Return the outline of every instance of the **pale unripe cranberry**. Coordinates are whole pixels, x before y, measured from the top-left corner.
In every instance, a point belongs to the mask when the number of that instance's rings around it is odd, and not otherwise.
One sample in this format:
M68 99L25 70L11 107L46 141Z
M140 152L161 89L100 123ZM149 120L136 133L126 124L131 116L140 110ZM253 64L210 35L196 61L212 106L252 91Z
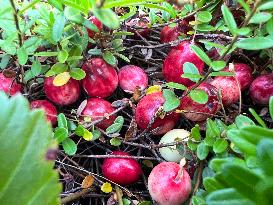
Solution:
M83 64L82 68L86 73L86 77L82 80L82 84L84 89L90 97L99 97L104 98L110 96L114 92L117 87L118 83L118 76L116 71L115 68L105 62L103 59L99 58L93 58L88 60Z
M139 67L132 65L126 65L120 69L118 76L119 80L119 84L122 89L126 92L133 93L137 87L138 88L143 91L148 85L148 78L145 72Z
M240 97L240 88L239 81L236 81L234 77L224 77L221 76L217 77L210 83L217 88L218 92L220 92L222 97L222 101L223 105L229 105L238 101Z
M196 88L205 91L208 95L208 99L207 103L203 104L200 104L194 101L189 97L191 96L186 96L181 99L181 103L180 108L181 110L185 110L184 115L186 118L192 121L203 121L210 117L214 114L216 114L220 107L218 98L217 89L216 87L208 83L203 83ZM203 113L205 114L200 114Z
M46 115L47 120L53 125L55 125L57 121L57 117L58 113L57 110L53 104L46 100L34 100L36 101L32 101L30 105L31 107L31 109L35 109L39 108L43 109Z
M128 31L133 32L135 38L140 39L139 35L137 35L137 33L141 35L142 37L147 38L149 36L150 30L148 27L149 21L147 18L136 18L127 22L126 24L128 27ZM137 28L132 28L135 27Z
M134 159L124 158L108 158L106 159L105 159L102 165L102 172L103 176L112 181L121 185L129 185L134 183L138 181L142 173L141 167L138 162ZM110 154L115 155L130 156L128 153L120 151L115 151Z
M55 86L53 83L54 77L46 77L44 81L44 90L47 97L49 99L56 104L61 105L68 105L72 104L77 101L80 95L80 86L78 81L74 79L70 78L68 82L64 85L60 86Z
M147 128L150 122L153 118L160 107L164 104L165 100L162 93L160 92L156 92L158 93L153 93L145 96L141 99L137 105L135 115L136 121L139 127L139 128L143 130ZM174 112L170 112L172 113L165 114L167 115L162 119L158 117L155 120L152 124L150 128L150 130L157 128L157 130L152 134L159 135L164 134L170 130L174 128L175 125L179 118L178 114Z
M0 91L2 91L6 93L6 94L10 94L11 96L17 93L20 93L22 90L22 85L17 83L14 77L10 78L5 77L3 73L0 73Z
M160 144L167 144L179 141L182 141L187 142L191 133L186 130L182 129L173 129L166 133L161 139L159 143ZM180 162L181 160L184 156L180 154L178 150L176 145L172 145L174 146L168 146L159 148L160 155L167 161L176 162Z
M234 68L235 76L236 77L240 84L241 88L242 91L246 89L246 88L250 86L250 85L253 80L252 71L250 67L246 64L242 63L234 63ZM226 67L223 71L227 72L229 71L229 67ZM233 78L235 78L234 77L230 77Z
M101 22L94 16L93 16L89 18L89 21L95 25L98 29L100 31L102 30L103 26ZM92 38L94 37L96 33L93 31L89 29L87 29L88 33L88 35L91 39Z
M81 114L83 116L87 116L91 117L91 120L94 121L101 119L101 117L107 117L103 121L97 124L98 127L105 130L108 127L113 124L114 120L115 120L116 116L115 114L108 117L106 116L112 113L115 109L112 107L111 103L103 99L97 98L92 98L87 100L87 103L84 109Z
M160 35L160 39L161 43L167 43L178 39L181 34L186 34L190 29L190 28L187 21L182 20L180 23L175 26L164 26L161 31Z
M160 205L180 205L187 200L190 194L191 190L191 180L189 175L185 169L178 164L174 162L163 162L158 165L154 167L148 178L148 186L149 192L152 198Z
M256 78L252 83L249 90L250 95L253 101L261 105L267 105L269 102L270 97L273 96L273 73L269 74L262 75Z
M182 84L186 86L190 86L194 84L194 82L189 79L180 77L183 73L183 66L185 62L193 63L198 69L200 73L203 73L204 63L194 52L190 47L191 43L188 41L184 41L181 43L176 47L175 47L170 51L163 64L163 74L167 82L174 82Z

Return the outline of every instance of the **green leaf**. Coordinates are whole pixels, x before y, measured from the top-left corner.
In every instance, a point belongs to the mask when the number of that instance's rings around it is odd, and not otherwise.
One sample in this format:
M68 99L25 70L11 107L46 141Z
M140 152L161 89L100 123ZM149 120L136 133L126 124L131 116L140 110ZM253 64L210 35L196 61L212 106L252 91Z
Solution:
M191 138L192 136L194 140L199 141L201 140L201 137L200 128L198 124L196 124L195 127L194 126L191 130Z
M223 4L221 7L221 9L225 22L229 29L232 34L235 35L237 27L237 25L235 20L232 14L226 5Z
M209 147L203 142L201 142L197 147L197 156L200 160L204 160L208 155L209 151Z
M190 96L192 100L200 104L206 104L208 101L208 94L204 91L200 89L196 88L198 89L195 89L191 91L190 92L189 96Z
M59 74L64 72L68 70L68 65L61 63L57 63L53 65L50 70L54 72L54 74Z
M31 68L31 73L35 76L37 76L41 73L42 69L41 63L39 61L35 60L32 65Z
M23 47L22 47L18 49L17 52L18 61L20 65L25 65L28 59L28 55L25 48Z
M266 31L269 33L267 34L273 35L273 18L269 20L266 24Z
M249 34L251 31L251 29L247 27L243 27L245 28L239 28L235 30L235 32L236 34L245 36Z
M60 113L57 118L58 123L58 127L61 128L63 128L68 129L68 123L66 118L64 114L62 113Z
M206 23L211 21L212 17L211 13L208 11L201 11L197 13L197 20L201 22Z
M228 146L228 142L224 139L220 139L222 138L218 139L214 142L213 147L213 151L216 153L221 153L225 151Z
M192 63L187 62L183 64L183 73L181 77L187 78L194 82L198 82L202 77L199 72L199 71L196 66Z
M220 72L213 72L209 75L213 77L214 76L234 76L234 73L230 72L218 71Z
M212 62L208 56L202 49L195 45L192 45L190 46L193 51L194 51L196 55L208 65L210 66L211 62Z
M111 9L107 9L102 8L98 9L94 9L93 12L95 16L99 20L105 25L109 28L111 29L115 29L119 28L120 24L117 16Z
M219 71L223 69L224 67L225 69L226 63L225 61L213 61L211 64L212 69L215 71Z
M81 125L79 125L75 130L75 134L78 136L83 136L84 134L84 132L85 128Z
M182 84L177 83L173 82L169 82L164 85L170 88L182 90L186 90L188 88Z
M255 124L251 119L246 116L242 115L240 115L236 117L235 121L236 125L238 128L242 128L249 125L255 125Z
M203 180L203 184L206 190L209 192L218 191L216 190L222 189L225 187L223 186L214 178L206 178L204 179Z
M267 2L258 7L258 10L261 10L259 11L264 10L268 10L273 9L273 2L272 1L268 1L270 2Z
M273 47L273 39L271 39L268 37L256 37L252 38L249 38L243 39L237 42L236 45L239 49L240 48L248 50L258 50L265 49Z
M70 71L70 75L73 79L78 80L80 80L84 79L86 75L85 71L79 68L75 68Z
M107 52L103 53L103 58L108 64L113 65L115 66L117 62L116 58L115 57L110 51L105 51Z
M261 13L257 13L250 19L249 23L259 24L262 23L266 22L272 18L272 14L264 12L259 12Z
M65 50L61 50L58 54L57 58L60 63L64 63L67 59L68 57L68 52Z
M126 198L122 198L123 205L131 205L131 201L130 200Z
M258 115L254 109L250 108L249 109L250 112L256 120L262 127L266 128L267 127L265 123L262 118Z
M63 32L66 21L65 17L63 13L59 14L61 15L56 16L52 29L52 34L51 32L52 39L56 42L57 42L61 39Z
M8 54L4 54L1 59L0 65L0 69L5 69L7 66L11 58L12 57Z
M92 140L94 141L98 139L99 139L100 135L101 137L101 132L98 130L93 130L92 135L93 133L93 137Z
M165 100L164 105L163 103L163 108L165 112L168 112L173 110L179 106L180 105L180 101L177 97L174 92L168 89L164 89L163 92L163 96Z
M232 187L236 189L238 193L239 193L248 198L252 200L255 200L256 196L256 192L254 188L252 187L256 187L259 182L261 178L261 175L259 175L254 172L248 168L238 165L231 164L230 164L223 165L223 168L221 168L225 171L223 172L217 176L216 175L216 179L221 179L228 187Z
M273 172L273 166L272 168L273 158L273 150L272 148L273 144L273 140L271 139L264 139L258 144L257 149L257 156L259 164L259 166L261 166L265 174L269 175L267 176L272 176Z
M61 1L57 0L48 0L48 3L54 7L61 11L63 10L63 6Z
M70 155L74 155L75 154L77 150L77 146L75 142L71 139L70 138L66 138L62 143L63 148L66 154Z
M114 54L123 60L128 63L130 63L130 59L124 55L119 53L116 53Z
M117 138L113 138L110 140L110 144L113 146L120 146L122 142L121 141L121 140Z
M269 100L269 110L271 118L272 120L273 118L273 96L271 96Z
M106 129L106 133L109 134L115 133L120 131L122 128L124 122L124 118L122 116L118 116L115 120L113 124Z
M231 188L227 188L225 189L221 189L213 192L207 196L206 201L207 205L255 205L255 203L244 197L240 194L235 189Z
M0 137L1 143L0 156L0 168L1 172L0 189L0 204L11 205L22 204L56 205L60 204L60 198L61 186L58 181L58 173L53 170L54 165L54 161L46 160L46 155L48 151L57 149L56 144L52 137L52 130L44 115L44 112L40 110L30 111L28 101L20 95L13 97L9 99L5 94L0 92L0 100L1 104L0 109Z
M83 25L89 29L95 32L99 32L99 30L97 26L89 21L90 20L84 19L84 21Z
M57 127L59 128L56 128L54 135L54 137L58 142L59 143L63 142L67 137L68 139L68 130L65 128Z
M68 20L78 24L80 24L84 23L84 19L85 20L81 13L75 8L71 7L67 6L69 7L65 7L64 14L65 16Z
M37 52L39 53L35 53L34 56L49 57L57 56L59 52Z

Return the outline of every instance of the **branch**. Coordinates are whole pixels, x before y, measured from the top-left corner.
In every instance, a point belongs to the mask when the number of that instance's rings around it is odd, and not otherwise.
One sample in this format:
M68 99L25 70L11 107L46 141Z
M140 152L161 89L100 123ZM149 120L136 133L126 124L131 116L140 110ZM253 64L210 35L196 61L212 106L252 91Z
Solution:
M198 174L196 182L194 188L191 200L190 201L189 205L192 205L192 199L193 197L196 193L200 185L202 180L201 181L204 164L204 161L201 161L198 168Z
M18 12L15 6L15 4L13 0L10 0L10 4L11 4L14 11L14 14L13 14L15 22L16 27L18 34L18 38L20 47L22 47L23 43L22 37L19 25L18 14Z

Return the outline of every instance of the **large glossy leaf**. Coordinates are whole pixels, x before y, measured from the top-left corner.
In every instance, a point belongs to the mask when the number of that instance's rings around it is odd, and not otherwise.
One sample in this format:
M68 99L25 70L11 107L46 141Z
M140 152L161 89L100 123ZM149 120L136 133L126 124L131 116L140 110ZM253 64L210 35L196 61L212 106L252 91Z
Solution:
M49 124L45 120L45 116L41 110L31 111L30 113L28 101L21 96L16 96L8 99L6 95L0 92L0 139L1 143L0 156L0 170L1 175L0 180L0 204L11 205L54 205L60 203L59 194L61 187L58 181L58 177L57 172L53 171L53 162L46 160L46 154L49 148L52 149L56 149L55 143L52 138L52 132Z
M255 205L253 202L245 198L236 191L235 189L231 188L226 188L228 189L223 189L213 192L207 196L206 203L209 205Z

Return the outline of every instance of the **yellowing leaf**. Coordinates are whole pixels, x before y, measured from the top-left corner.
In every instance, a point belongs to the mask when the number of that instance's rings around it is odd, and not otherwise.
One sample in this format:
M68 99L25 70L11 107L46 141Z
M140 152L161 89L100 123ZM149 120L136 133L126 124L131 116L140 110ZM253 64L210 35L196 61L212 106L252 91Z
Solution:
M62 86L64 85L69 81L70 77L70 76L69 72L64 72L59 74L54 78L53 83L53 85L56 86Z
M110 183L106 182L101 186L101 191L105 192L103 193L108 193L112 192L112 187Z
M87 175L82 182L82 188L89 188L93 185L94 181L94 177L91 175Z
M154 86L150 86L146 91L146 95L158 92L161 92L161 86L159 85L152 85Z
M84 131L83 138L88 141L91 141L93 138L93 134L89 131L86 129L84 129Z
M153 168L154 166L152 161L148 160L143 160L143 162L142 163L146 166L150 168Z

